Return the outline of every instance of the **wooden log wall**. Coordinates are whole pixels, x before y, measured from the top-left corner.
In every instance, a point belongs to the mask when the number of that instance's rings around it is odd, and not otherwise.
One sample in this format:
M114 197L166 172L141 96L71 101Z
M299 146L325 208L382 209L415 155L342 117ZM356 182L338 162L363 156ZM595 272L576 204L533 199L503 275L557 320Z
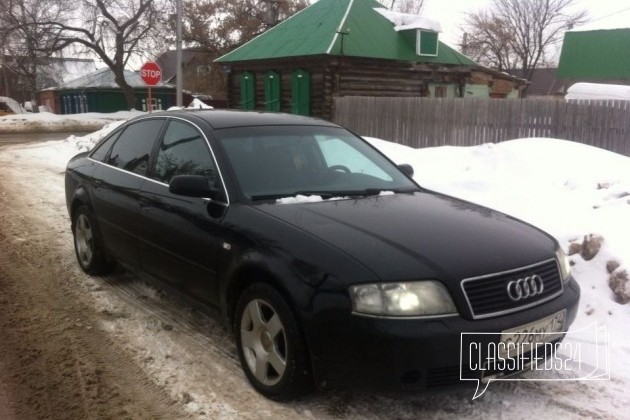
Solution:
M480 77L479 71L465 66L455 66L421 63L398 62L386 60L332 56L319 56L269 60L264 60L233 64L228 83L228 98L232 108L240 108L240 74L245 71L254 72L256 83L256 109L264 111L264 75L269 70L273 70L281 75L282 85L282 98L281 111L291 112L291 75L293 71L301 68L311 73L311 115L328 120L332 119L333 105L333 96L386 96L411 97L426 96L428 83L443 83L463 85L467 83L475 83ZM487 85L496 79L496 75L483 73L484 79L480 79L479 83ZM517 87L516 81L508 76L508 80L502 81L503 85Z

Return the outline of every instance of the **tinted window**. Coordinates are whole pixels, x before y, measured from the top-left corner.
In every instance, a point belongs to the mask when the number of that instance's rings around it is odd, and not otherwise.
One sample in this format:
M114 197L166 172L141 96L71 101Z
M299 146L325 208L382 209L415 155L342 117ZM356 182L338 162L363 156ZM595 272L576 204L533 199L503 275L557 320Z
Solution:
M164 120L162 119L153 119L138 122L130 125L124 130L113 146L107 162L109 164L138 174L145 175L148 167L150 155L154 144Z
M210 153L205 139L197 129L186 123L178 121L171 121L160 146L153 174L153 178L164 183L169 183L172 177L178 175L200 175L204 176L210 180L211 185L215 185L216 173L216 168Z
M91 155L91 158L102 162L104 161L113 143L120 135L121 131L118 131L107 138L95 147L95 149Z

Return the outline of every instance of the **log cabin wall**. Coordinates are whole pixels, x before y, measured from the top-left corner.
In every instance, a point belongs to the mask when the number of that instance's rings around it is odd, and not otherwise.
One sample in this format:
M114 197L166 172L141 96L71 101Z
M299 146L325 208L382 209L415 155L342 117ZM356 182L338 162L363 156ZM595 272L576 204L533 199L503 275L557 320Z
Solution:
M288 113L292 112L292 75L295 70L302 69L310 73L311 81L311 115L319 117L324 116L324 91L324 77L326 69L326 61L322 59L310 58L291 58L283 60L270 60L234 63L229 65L230 71L228 78L228 99L230 108L240 108L241 96L240 75L246 71L255 75L255 110L265 110L265 75L268 71L272 70L279 74L281 81L281 94L280 111ZM328 106L333 106L331 99ZM329 110L328 115L331 115Z
M495 72L481 70L465 66L420 63L337 56L317 56L313 57L297 57L279 60L262 60L229 64L230 71L228 79L228 99L230 108L240 108L241 99L240 84L240 75L246 71L255 75L255 110L265 110L265 95L264 86L265 74L271 69L281 76L281 98L280 111L290 113L292 109L292 72L301 68L311 74L311 115L328 120L333 118L333 96L422 97L430 96L429 84L447 84L456 86L455 96L462 96L466 86L475 85L490 87L494 83L501 86L502 91L518 90L519 84L512 78L503 78Z

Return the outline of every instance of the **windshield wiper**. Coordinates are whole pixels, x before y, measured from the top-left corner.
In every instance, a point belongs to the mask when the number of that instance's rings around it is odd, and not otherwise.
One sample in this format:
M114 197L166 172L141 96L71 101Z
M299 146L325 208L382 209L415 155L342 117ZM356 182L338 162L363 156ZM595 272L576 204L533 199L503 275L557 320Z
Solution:
M255 195L251 197L251 201L256 201L275 200L284 198L293 197L300 195L307 196L320 196L324 199L328 199L334 197L340 196L339 192L333 191L295 191L297 192L285 193L272 194L260 195Z
M420 189L413 187L415 188L404 188L400 189L384 188L370 188L355 190L338 190L334 191L326 190L317 190L299 191L288 193L284 193L261 195L255 195L251 197L251 201L256 201L275 200L284 198L293 197L300 195L307 196L321 196L324 200L339 197L359 197L376 196L384 192L403 193L408 193L418 191Z
M420 190L416 188L404 188L400 189L392 188L365 188L367 189L353 190L339 191L336 193L340 196L346 196L350 197L359 196L376 196L382 193L392 192L396 194L401 193L408 193L418 191Z

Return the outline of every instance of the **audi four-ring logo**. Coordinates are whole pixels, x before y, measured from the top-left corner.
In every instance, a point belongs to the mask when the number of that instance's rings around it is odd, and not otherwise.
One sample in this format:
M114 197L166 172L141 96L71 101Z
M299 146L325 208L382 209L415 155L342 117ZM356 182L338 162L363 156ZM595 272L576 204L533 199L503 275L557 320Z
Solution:
M507 293L510 299L516 302L522 299L539 295L543 293L544 287L543 279L538 275L535 275L510 281L507 285Z

